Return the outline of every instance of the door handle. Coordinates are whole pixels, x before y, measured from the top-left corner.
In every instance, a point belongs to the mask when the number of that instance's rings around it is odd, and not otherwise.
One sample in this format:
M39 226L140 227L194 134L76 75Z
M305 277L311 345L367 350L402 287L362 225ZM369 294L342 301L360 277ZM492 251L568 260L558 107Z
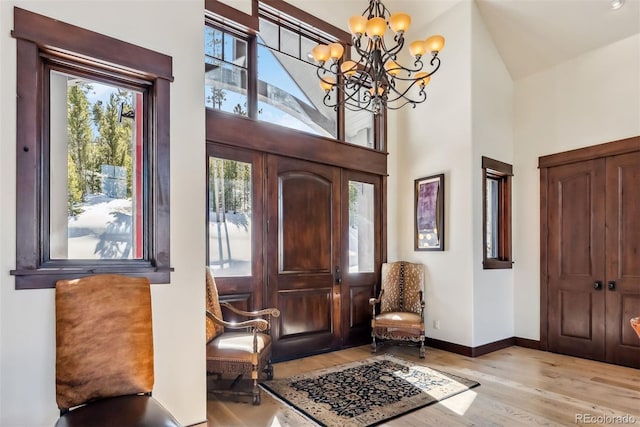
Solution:
M342 282L342 280L340 268L341 267L337 266L335 268L335 283L337 284L341 284Z
M609 281L608 284L608 289L611 290L615 290L616 282L614 281Z
M595 281L594 284L594 289L597 290L601 290L602 288L602 281Z

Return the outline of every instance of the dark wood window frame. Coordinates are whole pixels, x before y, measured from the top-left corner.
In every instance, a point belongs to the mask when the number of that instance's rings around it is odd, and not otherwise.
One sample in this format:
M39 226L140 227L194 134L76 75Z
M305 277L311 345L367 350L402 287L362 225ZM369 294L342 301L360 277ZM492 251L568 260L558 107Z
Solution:
M483 269L512 269L512 194L511 196L513 170L512 165L483 156L482 159L482 197L483 203L482 207L483 225ZM489 219L486 214L487 208L487 194L486 189L488 180L496 180L498 189L498 216L497 257L487 257L487 229L489 225Z
M170 224L169 125L170 107L169 88L172 81L172 57L15 7L14 12L14 29L11 34L17 40L17 116L16 155L17 159L16 208L16 269L9 272L15 276L16 289L55 287L56 280L77 278L98 273L114 273L148 277L152 283L170 283ZM145 144L148 155L144 172L144 209L145 220L143 260L51 260L46 257L49 238L45 221L49 211L48 201L49 175L47 158L49 121L45 114L49 107L43 104L48 98L44 92L47 85L43 74L48 61L52 59L96 79L130 81L147 86L146 113L144 117L147 138Z

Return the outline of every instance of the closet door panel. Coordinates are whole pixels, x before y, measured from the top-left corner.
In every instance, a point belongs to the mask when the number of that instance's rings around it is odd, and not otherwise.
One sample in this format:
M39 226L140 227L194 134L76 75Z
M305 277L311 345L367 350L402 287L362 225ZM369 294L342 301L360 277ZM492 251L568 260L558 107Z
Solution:
M629 318L640 316L640 152L636 152L607 158L606 171L607 190L606 205L606 255L607 277L606 302L606 358L609 362L640 368L640 341L630 325Z
M604 160L595 160L550 168L548 174L548 210L547 214L548 234L548 350L598 360L604 360L605 313L604 296L604 205L601 198L604 193Z

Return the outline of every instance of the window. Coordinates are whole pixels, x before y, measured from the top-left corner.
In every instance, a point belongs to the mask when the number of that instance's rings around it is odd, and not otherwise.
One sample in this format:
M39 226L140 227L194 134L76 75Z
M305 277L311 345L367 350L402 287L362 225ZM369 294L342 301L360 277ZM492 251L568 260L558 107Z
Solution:
M246 116L248 105L247 87L248 83L248 39L217 27L205 26L205 107Z
M508 269L512 268L511 239L511 178L513 174L511 165L482 156L483 189L483 269Z
M376 118L372 112L329 107L323 103L324 93L316 76L317 67L311 53L316 44L338 41L348 45L351 39L350 35L330 26L305 12L282 1L255 2L252 16L234 11L218 2L206 1L205 6L208 12L205 21L205 53L206 85L205 104L208 109L247 116L252 119L270 123L322 137L334 139L369 148L383 150L384 116Z
M304 35L298 27L295 32L280 22L276 23L263 17L260 21L260 32L258 38L258 108L260 112L258 119L322 136L336 138L338 129L337 113L333 108L325 106L322 101L323 93L319 88L316 79L309 79L309 76L315 76L316 68L309 56L313 47L323 40L316 38L312 39L310 35Z
M18 63L17 82L17 266L11 273L16 276L16 288L53 287L59 278L76 278L99 272L146 276L154 283L168 283L170 278L169 213L169 89L172 69L170 57L17 8L14 9L15 27L13 35L17 40Z
M208 263L216 279L233 278L236 285L250 287L253 277L259 277L262 266L262 252L261 237L263 233L262 214L263 205L262 184L264 180L263 170L263 157L258 153L217 144L208 144L207 145L207 257Z
M212 268L214 274L222 276L251 276L252 222L252 172L251 163L242 162L214 157L209 157L208 223L209 231L209 264Z
M349 273L370 272L374 272L375 252L375 188L374 184L348 180L349 198L349 228L348 237Z

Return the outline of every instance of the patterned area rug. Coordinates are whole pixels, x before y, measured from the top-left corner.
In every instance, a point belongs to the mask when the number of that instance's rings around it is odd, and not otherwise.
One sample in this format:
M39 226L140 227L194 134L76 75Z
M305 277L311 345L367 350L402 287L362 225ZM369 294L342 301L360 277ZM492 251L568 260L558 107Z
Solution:
M261 384L263 388L311 419L320 425L326 427L341 426L359 427L375 425L445 399L479 385L479 383L458 376L435 370L389 355L380 355L362 361L354 362L287 378L268 381Z

